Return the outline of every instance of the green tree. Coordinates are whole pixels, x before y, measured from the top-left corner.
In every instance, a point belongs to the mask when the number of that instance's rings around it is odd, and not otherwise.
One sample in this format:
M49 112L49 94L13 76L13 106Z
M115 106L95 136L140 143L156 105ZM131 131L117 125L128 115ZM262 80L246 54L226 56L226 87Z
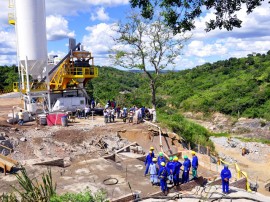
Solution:
M131 5L134 9L134 7L139 7L141 10L141 15L146 18L152 18L155 14L155 12L160 12L159 9L154 8L158 5L162 12L163 17L166 24L174 29L175 33L178 33L189 30L189 31L195 28L194 23L194 19L202 14L202 10L205 8L208 10L213 9L215 10L214 14L215 14L216 19L208 21L206 27L206 32L218 28L224 28L231 31L235 27L240 28L242 21L238 19L237 14L243 7L247 7L246 11L249 15L255 8L261 5L262 0L231 0L233 1L225 0L158 0L130 0Z
M171 28L165 25L162 22L160 17L150 20L145 20L137 13L133 13L127 16L127 22L123 24L119 23L116 30L119 36L115 40L118 47L111 51L115 53L112 57L117 65L130 69L136 69L141 70L148 76L151 93L151 102L154 109L156 108L156 91L160 81L159 80L161 71L170 65L173 65L176 57L180 55L183 45L182 45L186 38L179 35L173 36Z

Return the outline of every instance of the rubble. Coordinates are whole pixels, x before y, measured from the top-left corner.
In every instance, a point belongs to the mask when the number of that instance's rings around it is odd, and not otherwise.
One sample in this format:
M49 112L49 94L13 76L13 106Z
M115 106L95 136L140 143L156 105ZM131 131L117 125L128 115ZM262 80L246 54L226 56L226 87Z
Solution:
M236 138L218 137L210 137L210 138L214 143L222 146L226 148L232 148L236 149L240 153L242 153L242 149L244 149L247 151L245 155L250 160L258 162L264 160L270 152L270 146L261 143L255 142L244 142ZM225 154L221 153L219 154L221 158L230 159L228 160L234 162L234 159L230 157L227 157Z

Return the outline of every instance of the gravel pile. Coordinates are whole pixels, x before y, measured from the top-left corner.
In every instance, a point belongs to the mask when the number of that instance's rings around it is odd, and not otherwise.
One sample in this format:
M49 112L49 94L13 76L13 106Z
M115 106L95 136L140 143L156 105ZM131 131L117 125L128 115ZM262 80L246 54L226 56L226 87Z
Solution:
M245 156L249 159L253 161L260 162L258 161L266 160L267 154L269 154L270 152L270 146L269 146L265 144L254 142L243 142L240 140L236 138L218 137L210 137L210 138L214 143L224 147L227 148L232 148L236 150L238 151L236 152L242 153L242 149L244 148L247 150L247 154ZM229 157L222 153L218 153L221 158L227 159L230 162L236 161L232 158L234 157Z

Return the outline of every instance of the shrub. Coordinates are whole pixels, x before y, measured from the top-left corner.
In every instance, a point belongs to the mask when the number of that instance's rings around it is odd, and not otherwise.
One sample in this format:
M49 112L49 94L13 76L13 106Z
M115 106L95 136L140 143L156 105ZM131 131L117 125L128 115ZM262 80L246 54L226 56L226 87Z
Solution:
M86 191L79 193L66 193L62 195L56 195L52 197L50 201L53 202L105 202L109 201L106 199L106 193L102 190L98 191L97 193L93 194L89 191L86 190Z

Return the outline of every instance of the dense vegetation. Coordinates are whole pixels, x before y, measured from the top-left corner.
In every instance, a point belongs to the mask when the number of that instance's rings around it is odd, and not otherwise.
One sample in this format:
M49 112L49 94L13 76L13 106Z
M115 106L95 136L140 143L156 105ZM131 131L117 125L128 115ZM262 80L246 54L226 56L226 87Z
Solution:
M251 118L260 117L270 119L269 113L270 107L270 74L270 51L266 54L248 55L248 57L239 59L233 58L223 61L219 61L212 64L208 63L190 70L187 70L176 73L169 73L163 76L165 77L164 82L160 89L159 93L168 95L167 102L176 108L185 111L199 111L207 113L215 111L234 116L238 115Z
M246 58L231 58L227 60L216 62L212 64L208 63L191 69L177 72L168 72L161 75L163 77L158 89L158 107L162 107L166 105L181 111L191 111L209 113L217 111L226 114L234 116L241 116L253 118L258 117L265 118L270 121L270 116L268 112L270 109L270 51L265 54L248 55ZM94 80L88 85L92 87L94 97L104 101L108 99L116 99L122 106L124 103L128 106L133 104L150 106L150 93L146 78L143 73L137 73L121 71L113 68L108 68L102 67L100 70L100 77Z
M13 82L18 82L18 68L14 65L12 66L0 66L0 91L8 91L13 89Z

